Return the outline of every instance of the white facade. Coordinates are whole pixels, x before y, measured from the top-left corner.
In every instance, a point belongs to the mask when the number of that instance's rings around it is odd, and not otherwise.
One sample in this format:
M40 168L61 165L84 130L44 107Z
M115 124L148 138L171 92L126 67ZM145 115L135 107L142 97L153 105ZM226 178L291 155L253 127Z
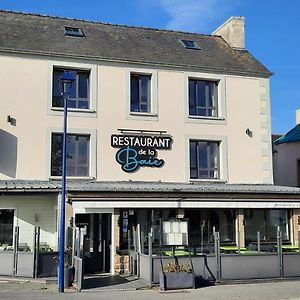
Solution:
M85 63L81 60L66 60L58 62L45 57L33 57L21 55L2 55L0 59L1 68L0 77L2 87L0 92L1 100L1 119L2 137L6 150L2 152L1 179L23 179L46 180L50 179L51 132L62 132L63 117L61 109L51 108L52 90L52 74L54 65L90 70L91 109L87 110L76 109L69 113L68 124L68 133L90 134L90 169L88 178L104 181L134 180L143 181L189 182L189 154L188 143L189 139L221 140L220 167L220 182L241 183L273 184L272 169L270 131L269 84L267 79L205 73L189 72L182 70L163 70L123 64ZM159 151L159 157L165 160L164 168L141 168L137 173L125 174L115 160L115 149L110 146L110 136L118 133L119 128L127 128L166 131L173 139L172 149L167 151ZM219 80L219 114L217 118L188 116L188 78L195 78ZM137 113L129 113L130 72L153 73L152 92L154 112L149 114ZM15 127L7 122L7 115L16 120ZM246 134L247 129L252 132L252 137ZM18 86L12 78L17 78Z

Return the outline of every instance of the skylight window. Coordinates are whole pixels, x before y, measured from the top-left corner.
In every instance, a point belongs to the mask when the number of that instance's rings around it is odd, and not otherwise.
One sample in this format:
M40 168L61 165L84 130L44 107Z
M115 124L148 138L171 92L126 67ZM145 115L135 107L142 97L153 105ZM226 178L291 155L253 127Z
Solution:
M181 41L186 48L189 49L194 49L201 50L201 49L197 42L192 40L181 40Z
M65 27L65 35L68 36L83 37L84 37L84 34L81 28L71 27Z

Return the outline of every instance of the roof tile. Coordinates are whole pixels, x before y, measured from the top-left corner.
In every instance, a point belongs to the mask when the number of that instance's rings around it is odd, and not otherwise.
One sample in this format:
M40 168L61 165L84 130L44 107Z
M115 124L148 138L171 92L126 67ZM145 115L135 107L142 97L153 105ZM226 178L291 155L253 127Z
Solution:
M97 22L79 20L13 12L0 10L0 51L10 51L28 53L38 53L48 55L81 58L81 57L94 59L127 62L134 62L146 64L169 66L193 69L198 71L239 74L249 76L268 77L272 74L246 50L233 50L220 36L205 35L201 34L167 30L152 29L122 25L115 25ZM81 38L65 36L64 31L65 26L82 28L86 36ZM179 40L196 40L202 50L186 49Z

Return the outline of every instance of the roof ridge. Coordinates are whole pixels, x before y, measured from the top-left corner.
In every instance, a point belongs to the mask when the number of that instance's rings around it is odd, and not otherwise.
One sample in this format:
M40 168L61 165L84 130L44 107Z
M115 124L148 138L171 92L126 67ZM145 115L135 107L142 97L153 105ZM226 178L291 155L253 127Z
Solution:
M130 25L122 24L118 24L107 22L98 21L83 19L67 17L48 15L46 14L36 13L17 11L10 10L0 9L0 12L17 14L24 15L52 18L56 19L72 21L79 21L87 23L96 24L106 25L120 27L139 29L149 30L154 31L169 32L187 34L192 34L209 37L214 38L221 38L221 36L217 35L207 34L195 32L184 31L168 29L155 28L151 27L147 27Z

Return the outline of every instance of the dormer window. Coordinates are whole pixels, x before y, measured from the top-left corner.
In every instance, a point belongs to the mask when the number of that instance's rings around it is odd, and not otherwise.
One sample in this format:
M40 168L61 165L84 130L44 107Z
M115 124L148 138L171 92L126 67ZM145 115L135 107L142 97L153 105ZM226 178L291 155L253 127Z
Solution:
M68 36L83 37L84 37L84 34L81 28L71 27L65 27L65 35Z
M192 40L181 40L181 41L186 48L189 49L194 49L201 50L201 49L197 42Z

